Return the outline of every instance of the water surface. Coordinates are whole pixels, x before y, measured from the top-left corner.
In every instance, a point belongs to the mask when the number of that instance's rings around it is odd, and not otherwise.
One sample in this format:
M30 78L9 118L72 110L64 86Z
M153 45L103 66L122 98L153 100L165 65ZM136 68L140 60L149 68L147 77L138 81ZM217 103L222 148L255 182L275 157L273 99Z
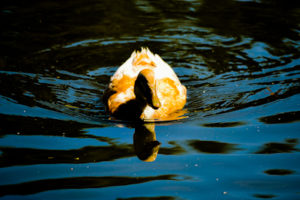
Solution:
M209 0L131 1L88 0L58 1L13 1L1 1L0 17L2 26L0 34L0 115L1 121L0 134L0 199L167 199L299 199L300 167L299 141L300 123L300 36L300 5L296 2L262 0L258 1ZM147 46L171 65L188 91L186 119L146 126L109 121L101 97L110 77L121 64L130 56L131 52ZM150 163L144 160L153 152L141 144L156 140L160 142Z

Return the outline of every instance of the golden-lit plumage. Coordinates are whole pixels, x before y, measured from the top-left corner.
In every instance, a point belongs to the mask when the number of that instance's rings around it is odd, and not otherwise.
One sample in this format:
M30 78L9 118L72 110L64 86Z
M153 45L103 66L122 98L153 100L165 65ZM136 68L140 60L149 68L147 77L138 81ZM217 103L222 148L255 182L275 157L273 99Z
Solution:
M120 119L130 120L134 119L151 120L167 120L174 112L182 109L186 102L186 88L180 82L173 69L156 54L154 55L148 48L142 48L142 51L133 52L130 58L121 66L119 68L111 78L110 84L104 94L104 100L106 108L110 115Z

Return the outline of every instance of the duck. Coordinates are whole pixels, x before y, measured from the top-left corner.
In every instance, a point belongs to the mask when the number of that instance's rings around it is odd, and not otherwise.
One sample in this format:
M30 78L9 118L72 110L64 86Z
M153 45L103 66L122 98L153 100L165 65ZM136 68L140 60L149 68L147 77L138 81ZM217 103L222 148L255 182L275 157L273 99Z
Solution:
M153 53L147 48L141 48L141 51L134 51L131 55L116 71L110 79L107 89L104 91L103 98L106 110L113 118L124 120L135 120L139 119L145 121L162 120L166 120L170 119L170 116L176 116L183 115L184 113L183 109L186 102L187 94L186 88L180 81L173 69L158 55Z

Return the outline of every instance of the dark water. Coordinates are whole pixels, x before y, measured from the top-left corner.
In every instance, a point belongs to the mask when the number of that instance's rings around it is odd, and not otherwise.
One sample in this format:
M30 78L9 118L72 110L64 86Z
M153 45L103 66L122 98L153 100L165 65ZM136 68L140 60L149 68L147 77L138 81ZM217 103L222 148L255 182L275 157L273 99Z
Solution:
M0 60L0 199L136 199L147 200L161 199L165 200L182 199L300 199L300 154L299 150L300 128L300 1L281 1L261 0L257 1L207 0L114 1L106 0L38 1L34 0L28 1L5 0L1 3ZM142 127L109 121L104 111L101 96L112 74L130 55L132 51L147 46L171 65L188 90L187 119L155 125L155 132L148 132ZM140 160L146 153L138 147L146 137L154 137L156 131L156 139L161 143L155 162L144 162Z

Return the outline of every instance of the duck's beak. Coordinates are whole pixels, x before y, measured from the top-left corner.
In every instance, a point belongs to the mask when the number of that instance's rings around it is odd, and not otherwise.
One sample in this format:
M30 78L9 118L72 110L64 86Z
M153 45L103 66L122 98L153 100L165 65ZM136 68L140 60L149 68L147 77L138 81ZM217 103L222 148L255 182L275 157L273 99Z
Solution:
M156 88L154 85L152 89L151 88L152 96L151 101L149 103L152 108L157 109L161 106L161 104L158 97Z
M153 70L147 69L143 69L139 74L135 83L135 93L137 98L139 98L143 97L150 106L154 109L158 109L161 105L161 104L159 100L156 87L156 83Z

